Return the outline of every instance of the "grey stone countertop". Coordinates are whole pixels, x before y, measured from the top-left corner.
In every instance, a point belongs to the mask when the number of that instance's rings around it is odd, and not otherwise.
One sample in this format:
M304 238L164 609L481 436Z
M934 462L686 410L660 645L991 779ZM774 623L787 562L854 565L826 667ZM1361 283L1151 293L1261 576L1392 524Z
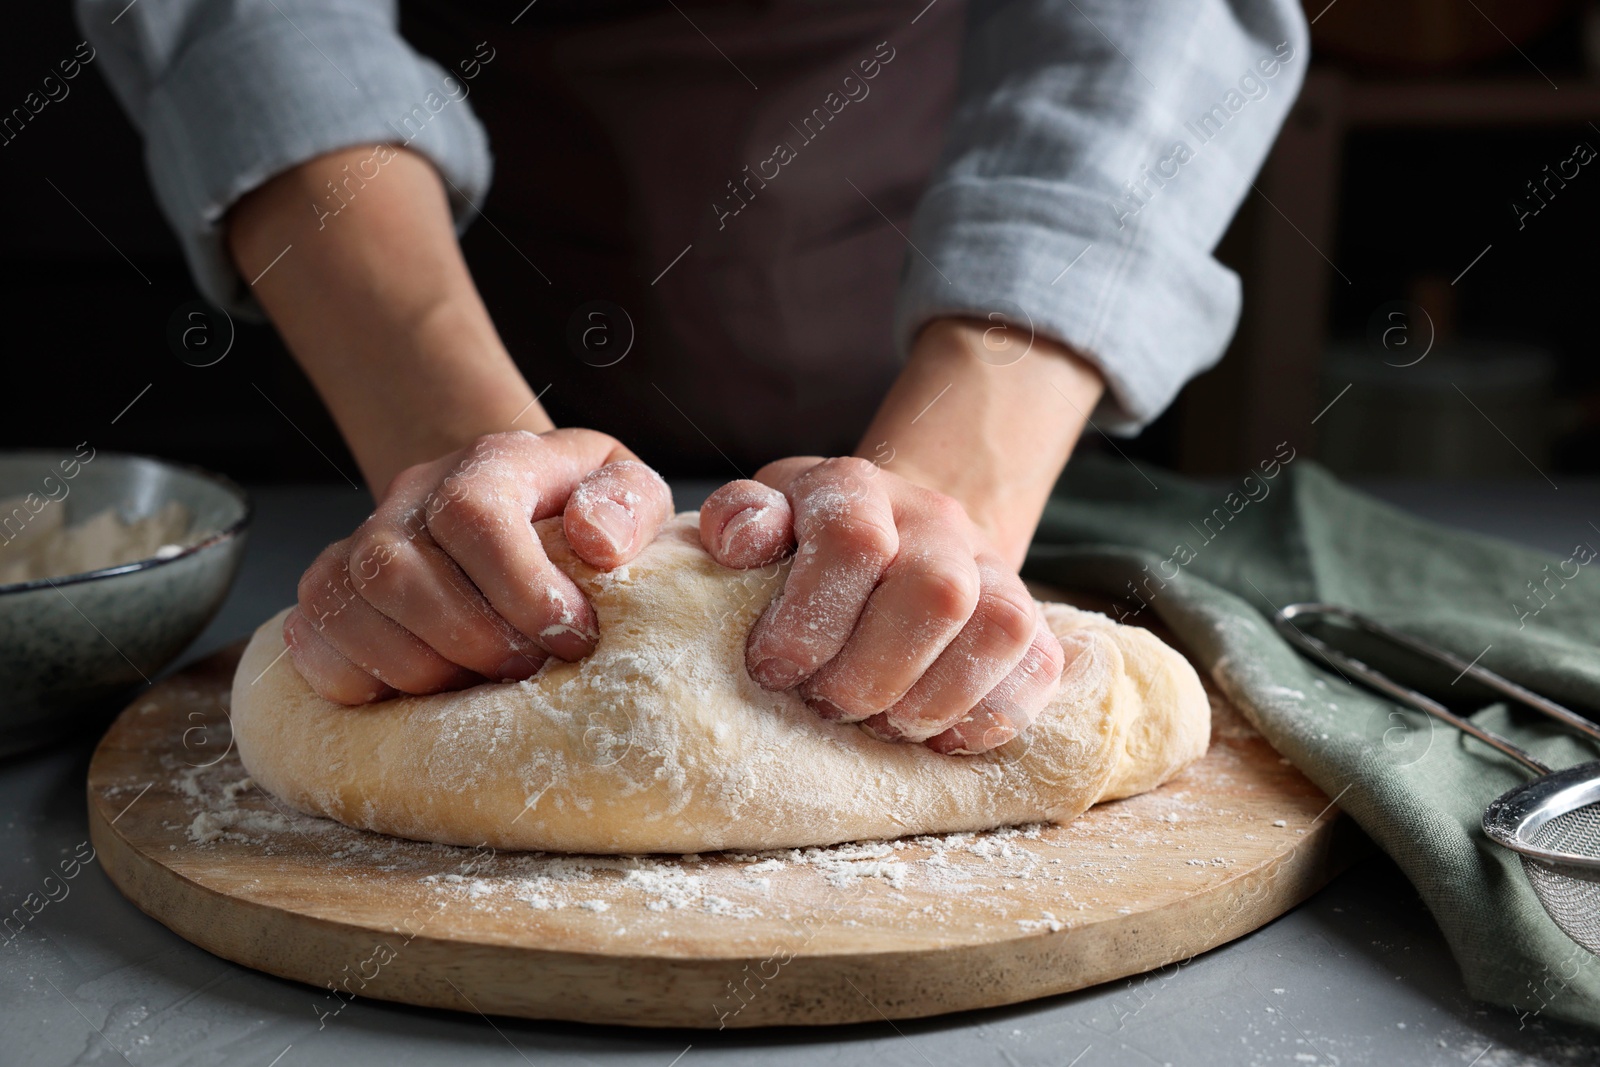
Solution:
M865 1063L879 1067L1102 1067L1106 1065L1449 1065L1600 1064L1600 1035L1538 1017L1528 1021L1470 1000L1434 922L1393 864L1374 852L1301 907L1251 934L1178 967L1074 993L1004 1008L920 1020L827 1028L713 1032L648 1030L493 1018L358 999L319 1029L317 990L223 961L180 939L125 900L92 864L0 952L0 1066L88 1064L396 1067L410 1064L673 1067ZM367 498L345 487L270 487L253 492L258 509L243 572L220 614L185 657L188 662L237 639L292 598L296 576L321 546L348 533L368 509ZM7 911L87 837L83 783L95 736L84 736L61 748L0 762L0 901ZM1568 481L1557 494L1540 482L1516 485L1371 484L1367 490L1421 514L1565 554L1600 521L1600 484ZM700 499L703 487L682 485L679 505Z

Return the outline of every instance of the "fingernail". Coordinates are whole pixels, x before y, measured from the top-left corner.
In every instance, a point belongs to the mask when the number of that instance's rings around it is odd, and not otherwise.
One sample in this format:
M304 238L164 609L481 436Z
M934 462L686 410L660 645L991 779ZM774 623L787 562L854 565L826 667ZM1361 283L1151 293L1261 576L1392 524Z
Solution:
M540 644L554 655L569 662L580 659L589 654L593 647L593 638L572 626L563 623L559 623L545 628L539 635Z
M975 754L971 749L967 748L965 742L955 731L948 730L925 742L926 747L942 755L951 756L966 756Z
M607 499L599 501L590 508L587 514L588 523L610 543L615 552L624 553L630 548L637 531L637 523L631 512L615 502Z
M748 527L759 520L768 510L765 506L754 506L741 511L735 515L725 524L720 541L720 552L724 559L732 558Z
M863 717L853 715L827 698L816 696L805 698L805 703L822 718L830 721L843 722L856 721Z
M542 665L542 660L530 654L516 653L506 660L496 669L495 679L505 682L514 682L524 680L536 674Z
M799 682L803 672L797 664L779 657L770 657L759 662L752 672L756 681L768 690L787 690Z
M859 724L862 730L878 740L888 742L898 742L901 738L901 734L897 727L888 720L887 713L880 713L865 720Z

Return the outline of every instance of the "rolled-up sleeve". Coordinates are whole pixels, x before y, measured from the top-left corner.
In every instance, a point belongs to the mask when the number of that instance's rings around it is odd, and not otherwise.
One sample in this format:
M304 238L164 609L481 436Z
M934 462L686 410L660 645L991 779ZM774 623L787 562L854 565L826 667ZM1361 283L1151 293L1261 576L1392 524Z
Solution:
M1096 422L1110 432L1133 433L1161 413L1187 380L1219 359L1238 321L1239 277L1216 261L1213 251L1253 180L1299 88L1309 58L1307 26L1295 0L1020 0L976 3L971 7L958 98L943 158L915 212L895 325L904 352L927 321L945 316L1026 318L1038 333L1069 344L1097 366L1109 385Z
M491 161L486 134L468 105L469 83L412 50L398 33L396 4L390 0L138 0L76 0L77 18L118 98L144 136L146 164L159 205L178 236L198 286L209 299L235 312L260 314L225 249L222 220L235 200L276 174L325 152L363 144L404 143L428 157L447 180L456 226L464 229L490 186Z

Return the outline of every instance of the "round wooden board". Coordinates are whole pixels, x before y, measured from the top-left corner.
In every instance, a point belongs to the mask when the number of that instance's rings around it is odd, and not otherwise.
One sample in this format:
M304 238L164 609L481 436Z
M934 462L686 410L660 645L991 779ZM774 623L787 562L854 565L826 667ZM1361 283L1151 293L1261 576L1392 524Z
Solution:
M318 1013L336 1013L355 995L491 1014L615 1024L708 1028L846 1023L990 1007L1073 990L1179 962L1260 927L1314 893L1349 861L1348 839L1328 798L1284 760L1213 690L1213 743L1206 757L1153 794L1098 806L1073 823L755 855L596 857L504 853L416 843L356 830L288 810L249 783L230 742L227 706L238 646L159 683L123 712L97 748L88 776L91 837L104 869L128 899L181 936L223 958L312 985Z

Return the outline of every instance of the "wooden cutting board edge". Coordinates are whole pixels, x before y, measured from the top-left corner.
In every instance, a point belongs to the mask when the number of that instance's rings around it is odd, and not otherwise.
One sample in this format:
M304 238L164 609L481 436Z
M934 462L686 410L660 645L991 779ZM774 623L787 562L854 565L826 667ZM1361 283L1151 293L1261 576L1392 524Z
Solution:
M376 946L401 944L372 977L357 982L358 996L483 1014L643 1027L736 1028L789 1025L818 1026L921 1017L1001 1006L1072 991L1179 963L1254 931L1309 898L1371 846L1332 805L1308 826L1292 851L1193 895L1125 917L934 949L795 954L781 963L771 954L692 957L672 954L577 952L418 934L407 939L394 927L335 920L234 897L195 881L138 848L114 825L123 813L97 779L126 753L111 748L115 726L96 747L87 784L91 842L110 880L137 907L185 939L221 958L307 985L315 1012L336 1012L348 998L319 987L307 975L337 975L339 962L371 960ZM197 680L230 678L242 641L180 672Z
M1002 1006L1077 990L1179 963L1252 932L1309 898L1351 863L1366 843L1344 818L1330 818L1309 830L1294 853L1266 866L1151 914L929 952L865 952L847 955L797 955L781 965L770 956L689 959L669 956L608 956L414 936L360 990L360 996L430 1007L529 1018L644 1027L737 1028L787 1025L818 1026L912 1018ZM395 930L318 918L232 897L192 881L140 852L116 831L106 805L90 791L90 838L104 870L127 899L178 935L219 957L318 989L304 976L334 972L328 961L370 959L375 945L400 940ZM318 990L313 1010L338 1011L339 995ZM1191 942L1173 940L1174 928L1200 932ZM197 896L216 908L196 907Z

